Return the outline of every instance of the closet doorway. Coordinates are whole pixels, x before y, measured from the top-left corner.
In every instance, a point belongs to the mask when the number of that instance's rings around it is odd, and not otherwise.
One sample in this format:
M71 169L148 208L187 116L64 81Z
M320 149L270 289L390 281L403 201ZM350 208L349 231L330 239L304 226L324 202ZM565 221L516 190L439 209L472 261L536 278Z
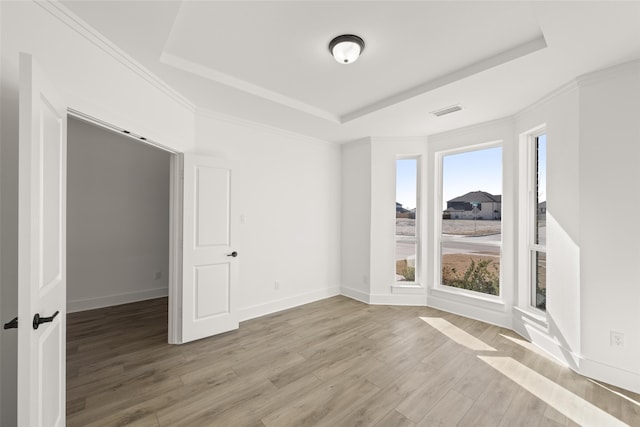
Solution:
M177 277L176 265L179 261L172 235L176 229L175 200L172 182L175 178L179 154L165 149L139 136L72 111L68 116L67 152L67 312L70 313L158 298L166 298L170 293L172 277Z

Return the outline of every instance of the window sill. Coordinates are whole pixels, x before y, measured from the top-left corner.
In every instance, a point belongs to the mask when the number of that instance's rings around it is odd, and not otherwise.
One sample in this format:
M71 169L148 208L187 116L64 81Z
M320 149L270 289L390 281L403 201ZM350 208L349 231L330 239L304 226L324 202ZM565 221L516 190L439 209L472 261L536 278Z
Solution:
M441 243L461 243L468 244L476 246L486 246L497 247L502 248L502 241L492 241L488 240L484 241L471 241L466 237L462 237L455 235L442 234L440 239Z
M398 283L391 285L391 292L394 294L425 294L426 292L424 287L418 283Z
M519 315L525 323L534 325L540 329L544 330L548 330L549 326L547 319L546 313L535 310L518 307L513 306L513 311Z
M474 294L453 288L448 290L444 287L439 287L437 288L433 288L429 290L429 294L435 297L440 298L459 303L467 304L490 310L504 312L505 310L505 302L498 297L484 296L480 294Z

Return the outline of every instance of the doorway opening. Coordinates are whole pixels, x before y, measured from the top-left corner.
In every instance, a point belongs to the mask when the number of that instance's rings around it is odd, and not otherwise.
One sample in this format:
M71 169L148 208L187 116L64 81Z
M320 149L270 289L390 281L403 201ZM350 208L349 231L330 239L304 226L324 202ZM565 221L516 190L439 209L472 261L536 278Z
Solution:
M67 153L67 269L68 276L67 312L75 312L168 296L168 327L167 340L171 345L181 342L178 311L182 268L181 238L182 228L182 186L181 182L182 154L146 138L69 108L68 112Z
M123 354L137 354L141 361L144 354L180 342L177 311L178 286L181 282L182 264L180 245L182 225L182 187L181 183L182 155L145 138L74 111L67 111L67 315L66 360L66 416L74 416L87 405L89 393L84 384L89 378L95 396L113 400L115 391L99 386L107 383L128 363L139 363L131 360L114 364ZM131 342L132 332L137 338Z

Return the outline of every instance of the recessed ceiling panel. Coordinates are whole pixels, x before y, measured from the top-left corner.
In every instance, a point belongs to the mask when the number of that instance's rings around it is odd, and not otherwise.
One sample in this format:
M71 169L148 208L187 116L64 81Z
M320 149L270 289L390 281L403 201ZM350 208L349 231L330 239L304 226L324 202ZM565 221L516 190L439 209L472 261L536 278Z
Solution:
M279 2L147 0L62 1L76 21L86 28L93 27L136 61L196 105L201 114L242 119L330 141L343 142L370 136L405 136L428 135L511 115L580 75L640 58L640 3L624 1L514 2L510 1L438 2L434 1L388 2L366 1L287 1ZM361 34L367 44L362 58L347 67L332 60L327 45L334 36L345 33ZM437 118L428 112L459 103L465 106L462 112Z
M217 2L184 1L180 9L164 49L163 59L165 63L236 88L328 119L348 117L362 111L367 113L403 100L393 98L400 94L412 95L431 89L430 82L449 83L446 76L457 75L467 77L461 70L469 70L509 51L518 52L519 47L544 38L528 3L444 2ZM331 59L327 44L335 35L351 32L364 38L366 47L360 59L353 64L343 65ZM512 61L518 56L505 58Z

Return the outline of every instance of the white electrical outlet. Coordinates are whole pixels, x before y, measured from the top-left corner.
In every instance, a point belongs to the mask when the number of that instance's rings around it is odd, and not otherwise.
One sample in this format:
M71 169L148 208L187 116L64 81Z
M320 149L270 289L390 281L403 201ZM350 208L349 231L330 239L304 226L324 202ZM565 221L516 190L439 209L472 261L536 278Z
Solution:
M611 331L610 336L611 346L614 347L624 347L624 334L619 332Z
M280 288L280 282L276 280L274 283L274 288L275 290L279 290Z

